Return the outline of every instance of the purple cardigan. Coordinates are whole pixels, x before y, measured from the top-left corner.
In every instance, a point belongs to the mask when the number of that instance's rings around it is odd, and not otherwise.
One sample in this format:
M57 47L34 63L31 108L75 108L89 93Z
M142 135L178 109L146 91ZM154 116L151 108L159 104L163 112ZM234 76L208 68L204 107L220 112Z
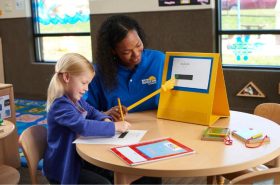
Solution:
M115 126L113 122L109 122L101 121L107 118L111 119L112 118L100 112L88 104L85 100L81 99L79 103L82 108L88 112L85 118L80 111L65 95L61 97L56 99L51 106L47 116L48 126L48 134L47 141L48 145L44 155L43 170L44 175L50 179L58 181L62 184L77 184L80 172L82 161L76 150L76 146L72 143L78 135L85 136L103 136L112 137L115 133Z

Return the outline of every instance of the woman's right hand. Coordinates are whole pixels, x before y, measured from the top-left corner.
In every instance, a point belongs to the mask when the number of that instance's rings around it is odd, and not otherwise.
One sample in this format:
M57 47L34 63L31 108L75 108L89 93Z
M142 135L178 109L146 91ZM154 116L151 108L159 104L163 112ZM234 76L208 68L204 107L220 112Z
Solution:
M121 114L119 108L119 106L116 106L112 107L112 108L105 112L104 112L105 114L110 116L112 117L114 121L122 121ZM122 105L122 109L123 115L124 117L127 113L127 109L126 107Z
M126 121L118 121L120 122L115 122L115 127L116 131L121 132L122 132L122 133L127 131L131 126L131 124Z

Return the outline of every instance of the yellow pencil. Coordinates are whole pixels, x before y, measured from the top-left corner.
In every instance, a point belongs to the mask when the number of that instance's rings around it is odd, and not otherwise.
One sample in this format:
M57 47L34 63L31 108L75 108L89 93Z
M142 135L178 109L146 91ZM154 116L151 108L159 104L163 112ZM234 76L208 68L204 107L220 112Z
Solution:
M116 99L118 100L118 104L120 111L122 121L124 121L124 118L121 104L120 98Z

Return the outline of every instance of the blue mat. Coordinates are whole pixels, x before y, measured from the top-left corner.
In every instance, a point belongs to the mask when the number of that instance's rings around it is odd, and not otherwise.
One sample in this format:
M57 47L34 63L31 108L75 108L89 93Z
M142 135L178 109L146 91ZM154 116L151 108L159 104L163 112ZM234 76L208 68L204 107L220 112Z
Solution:
M46 107L46 103L45 101L37 100L15 99L16 113L16 124L18 132L18 136L19 135L27 128L33 125L43 125L47 126L46 113L45 109ZM20 156L21 160L21 165L25 167L27 166L27 163L25 158L21 149L19 149ZM38 168L39 169L43 168L42 167L42 161L40 161Z

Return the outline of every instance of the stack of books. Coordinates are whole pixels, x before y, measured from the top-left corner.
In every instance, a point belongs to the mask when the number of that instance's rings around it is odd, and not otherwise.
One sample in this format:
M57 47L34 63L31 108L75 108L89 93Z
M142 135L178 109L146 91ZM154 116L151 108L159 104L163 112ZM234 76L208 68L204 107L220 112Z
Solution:
M201 140L214 141L224 141L225 137L226 137L230 134L230 130L229 128L213 127L208 127L204 132L201 138Z
M241 130L233 131L232 134L234 137L240 140L249 144L265 142L270 142L270 138L262 133L263 132L253 129L247 129L245 130Z

